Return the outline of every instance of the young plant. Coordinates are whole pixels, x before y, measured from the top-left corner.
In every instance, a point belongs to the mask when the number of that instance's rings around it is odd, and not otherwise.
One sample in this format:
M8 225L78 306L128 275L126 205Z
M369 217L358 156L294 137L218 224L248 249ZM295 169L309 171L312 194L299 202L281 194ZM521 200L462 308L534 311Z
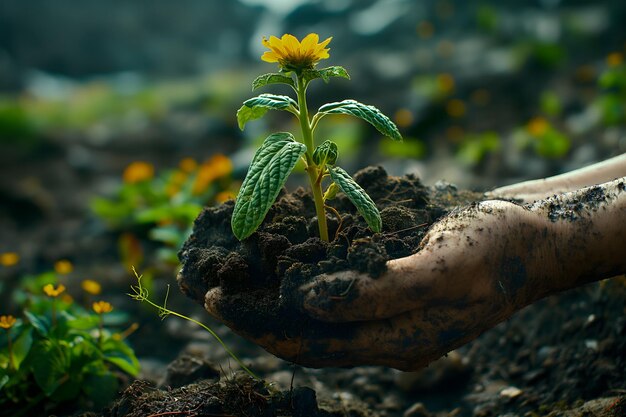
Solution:
M31 283L47 282L35 292L24 290L21 300L23 319L8 315L0 315L0 390L0 407L14 415L33 415L32 411L46 401L46 406L71 402L80 404L85 408L102 408L116 395L121 381L127 378L123 374L136 376L139 370L139 363L133 351L124 340L124 333L111 332L110 327L124 320L123 314L110 314L113 308L107 301L93 302L89 310L75 303L66 292L66 287L58 282L54 273L50 272L33 278Z
M322 105L314 116L310 117L306 99L307 88L312 81L318 79L328 82L332 76L350 79L347 71L338 65L316 70L316 65L320 60L329 58L327 46L332 38L327 39L320 43L318 34L310 33L301 42L293 36L286 34L279 38L273 36L262 42L269 50L260 58L264 61L278 63L280 72L261 75L252 82L253 90L271 84L286 84L296 92L296 100L284 95L263 94L245 101L237 113L238 125L242 130L247 122L261 117L269 110L282 110L292 113L298 120L301 131L300 142L289 132L274 133L267 137L255 154L236 200L231 222L233 233L240 240L247 238L259 227L299 159L304 162L311 187L317 215L320 239L328 241L325 201L333 198L338 190L343 191L364 218L371 230L378 233L381 229L380 214L373 201L359 185L341 168L335 165L338 155L336 143L328 140L317 146L314 137L315 130L322 117L331 114L347 114L363 119L375 127L380 133L400 142L402 137L394 123L376 108L350 99ZM329 178L330 182L324 192L321 186L324 178Z

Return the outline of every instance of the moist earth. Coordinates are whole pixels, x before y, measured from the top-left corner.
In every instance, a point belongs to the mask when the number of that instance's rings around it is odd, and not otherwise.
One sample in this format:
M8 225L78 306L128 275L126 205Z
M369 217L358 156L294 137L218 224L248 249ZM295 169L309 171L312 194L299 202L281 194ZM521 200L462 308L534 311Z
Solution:
M313 199L309 192L300 187L292 193L282 192L257 231L242 243L233 236L230 223L234 202L230 201L216 207L205 208L195 222L193 232L179 253L183 267L179 275L179 285L184 293L202 305L207 291L219 285L229 300L220 308L224 319L244 324L246 332L253 334L267 328L270 322L287 335L300 335L305 322L309 338L319 333L340 338L350 337L350 331L342 325L330 326L326 323L320 325L298 311L289 308L285 300L298 295L293 290L317 275L345 270L355 270L378 278L385 270L387 260L408 256L418 251L421 241L429 226L457 206L462 206L481 199L482 194L456 190L454 185L441 182L430 188L425 187L415 175L409 174L402 177L391 177L381 166L371 166L356 172L353 178L373 199L380 211L383 227L381 233L373 233L348 199L342 194L326 203L333 208L327 214L331 242L324 242L319 237Z

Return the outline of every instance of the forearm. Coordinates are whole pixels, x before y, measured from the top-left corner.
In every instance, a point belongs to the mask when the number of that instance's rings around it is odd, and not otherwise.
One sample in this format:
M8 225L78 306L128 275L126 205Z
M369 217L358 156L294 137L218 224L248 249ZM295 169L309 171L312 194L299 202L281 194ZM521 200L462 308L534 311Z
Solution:
M600 184L618 178L626 176L626 153L607 160L570 172L543 179L528 181L499 188L487 193L486 196L490 198L507 197L519 199L526 202L530 202L544 198L555 194L559 194L573 191L578 189L596 184Z
M546 263L548 274L544 277L548 282L545 295L575 287L591 282L626 273L626 176L606 183L555 196L538 202L531 207L531 211L539 212L549 220L548 233L554 236L553 242L547 242L544 250L548 253L547 258L553 261Z

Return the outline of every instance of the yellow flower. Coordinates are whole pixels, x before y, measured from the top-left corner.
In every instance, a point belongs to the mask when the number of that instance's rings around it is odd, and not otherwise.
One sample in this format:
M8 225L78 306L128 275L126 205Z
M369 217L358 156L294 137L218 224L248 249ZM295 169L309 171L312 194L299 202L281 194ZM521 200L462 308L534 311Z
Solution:
M200 166L196 178L192 187L192 194L197 195L203 193L211 182L218 178L224 177L232 172L233 168L231 160L227 157L221 154L217 154Z
M616 67L620 65L623 61L624 60L624 56L619 52L613 52L608 55L606 61L608 66L611 67Z
M13 266L17 264L19 262L20 258L18 254L14 252L7 252L0 254L0 265L7 267Z
M283 70L299 72L304 69L312 69L320 60L329 58L329 48L325 48L333 38L331 36L319 44L319 35L314 33L310 33L300 42L297 38L292 35L288 34L283 35L280 39L272 35L269 40L263 38L262 44L270 50L265 52L261 57L263 61L272 63L276 61Z
M458 118L463 116L466 112L465 104L462 100L458 99L453 99L448 101L446 105L446 110L448 114L452 117Z
M149 163L141 161L135 161L128 165L124 171L123 176L123 181L126 183L132 184L149 180L154 177L154 166Z
M394 120L398 126L405 128L409 126L413 123L414 119L413 112L409 109L405 108L401 108L396 111L394 116Z
M13 327L16 322L16 318L11 315L4 315L0 316L0 328L7 329L11 329L9 328Z
M58 274L65 275L71 273L73 270L73 266L71 262L67 260L60 260L54 263L54 269Z
M97 295L100 294L102 289L100 284L96 281L90 279L86 279L81 282L81 288L86 292L93 295Z
M223 191L218 193L215 197L215 201L218 203L223 203L229 200L234 200L236 196L232 191Z
M43 287L43 289L44 293L50 297L57 297L64 292L66 288L63 284L59 284L57 288L52 284L48 284Z
M548 131L549 127L548 122L544 118L540 117L535 117L528 122L527 127L528 132L535 137L539 137L544 135Z
M114 309L113 308L111 304L105 301L97 301L92 304L92 307L94 311L98 314L105 314L110 312Z
M179 167L183 172L190 173L196 170L198 165L195 159L189 157L181 160L179 164Z

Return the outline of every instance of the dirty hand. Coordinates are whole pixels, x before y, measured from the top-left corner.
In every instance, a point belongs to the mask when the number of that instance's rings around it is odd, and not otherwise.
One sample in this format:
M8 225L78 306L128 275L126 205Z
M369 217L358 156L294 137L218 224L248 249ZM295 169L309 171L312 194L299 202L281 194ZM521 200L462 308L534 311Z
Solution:
M523 307L549 294L626 272L626 250L623 244L626 231L626 177L603 184L553 196L527 207L504 201L486 201L453 213L434 225L423 240L421 250L412 256L390 261L386 272L376 279L351 271L319 276L312 282L299 289L299 307L316 320L302 324L300 333L292 334L276 331L274 327L249 329L239 323L226 324L276 355L300 364L313 367L369 365L385 365L404 370L417 370L448 352L470 341ZM228 301L218 287L207 292L205 308L215 316L224 320L219 307Z

